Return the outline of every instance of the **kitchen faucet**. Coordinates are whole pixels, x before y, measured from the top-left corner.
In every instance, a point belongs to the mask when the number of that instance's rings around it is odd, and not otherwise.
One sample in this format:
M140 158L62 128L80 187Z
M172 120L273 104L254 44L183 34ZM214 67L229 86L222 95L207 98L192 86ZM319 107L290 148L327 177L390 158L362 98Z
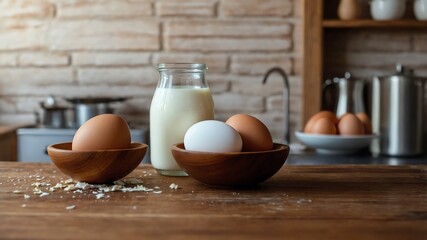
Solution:
M289 92L290 92L288 77L286 73L282 68L278 67L274 67L267 71L265 75L262 83L264 84L266 83L268 78L271 73L275 72L279 73L282 77L284 81L283 99L284 107L284 115L285 113L284 122L284 143L286 144L290 144L290 139L289 128L290 122L289 118L290 112L290 96Z

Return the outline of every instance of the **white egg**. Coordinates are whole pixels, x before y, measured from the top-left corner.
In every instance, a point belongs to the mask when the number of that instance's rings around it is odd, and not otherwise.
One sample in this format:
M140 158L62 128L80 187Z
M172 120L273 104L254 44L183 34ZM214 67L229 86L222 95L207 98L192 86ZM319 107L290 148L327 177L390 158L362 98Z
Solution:
M205 120L207 121L202 121L195 124L188 129L184 137L184 145L186 150L208 152L240 152L242 148L242 141L241 137L237 131L230 126L221 121L211 120Z

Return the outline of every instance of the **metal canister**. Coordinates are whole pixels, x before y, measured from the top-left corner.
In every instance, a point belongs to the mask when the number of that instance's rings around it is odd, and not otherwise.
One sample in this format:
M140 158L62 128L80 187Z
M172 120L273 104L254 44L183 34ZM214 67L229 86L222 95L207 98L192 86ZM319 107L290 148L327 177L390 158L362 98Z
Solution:
M424 100L424 89L423 85L425 79L414 75L412 70L405 69L401 64L396 64L396 73L388 76L374 77L373 81L372 106L372 119L373 131L380 134L379 138L373 142L371 148L372 152L392 156L410 156L423 154L424 128L423 124Z
M355 113L366 112L365 107L363 96L364 93L365 81L358 79L352 78L350 73L346 72L343 78L334 78L332 81L328 80L324 83L323 90L324 97L326 97L326 93L328 88L336 84L337 93L336 106L334 110L336 112L337 118L347 113Z

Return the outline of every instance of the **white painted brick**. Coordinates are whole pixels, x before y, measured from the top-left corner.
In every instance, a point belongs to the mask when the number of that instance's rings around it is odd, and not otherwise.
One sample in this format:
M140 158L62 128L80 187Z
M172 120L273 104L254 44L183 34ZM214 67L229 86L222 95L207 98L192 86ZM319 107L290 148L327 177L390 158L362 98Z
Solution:
M178 20L174 21L166 22L164 28L165 37L210 37L214 38L237 37L241 38L246 37L278 37L289 36L292 32L292 28L290 24L282 21L261 21L247 20L243 21L229 20L216 21L210 20Z
M144 86L157 84L159 78L157 73L154 68L148 68L88 68L78 69L77 78L79 83L85 85L103 84L116 85L140 85Z
M130 127L132 128L143 129L148 129L149 123L149 113L147 112L148 113L129 114L121 114L128 122Z
M267 100L267 111L278 111L284 113L284 106L283 95L275 95L267 97L266 102ZM301 99L302 95L299 95L295 96L291 96L290 101L290 111L291 115L296 115L301 111L302 103Z
M147 19L141 20L69 20L55 21L52 23L49 35L50 39L50 48L53 50L158 50L160 46L159 39L159 24L155 19Z
M288 16L292 13L293 9L292 0L247 0L243 1L229 0L222 0L220 6L220 10L224 16L230 16L278 16L276 17Z
M13 53L0 53L0 66L5 67L9 67L18 65L17 64L17 54Z
M285 128L284 119L285 115L281 112L275 111L270 111L266 112L253 114L253 116L259 119L264 122L264 123L269 129L275 142L281 142L284 140L284 136ZM290 121L289 132L291 136L291 142L292 142L295 129L296 130L301 128L298 127L298 123L300 120L299 115L297 114L291 114L290 117Z
M156 11L159 16L186 16L190 17L199 16L205 16L210 17L215 16L216 12L216 6L219 0L188 0L184 1L180 0L157 0L156 3Z
M119 109L113 109L113 113L118 115L120 116L126 120L130 128L133 129L147 130L149 125L149 113L128 114L125 114L119 113ZM147 132L144 133L147 135L143 136L147 138L148 140L149 136ZM149 142L145 142L143 143L147 143Z
M231 73L248 74L264 74L270 69L274 67L282 67L289 75L292 71L292 62L289 56L284 56L284 54L267 54L263 55L257 54L238 54L231 57Z
M192 62L203 63L207 64L208 69L207 73L223 73L228 71L228 62L229 62L227 54L209 54L187 53L175 53L164 52L158 53L153 55L153 61L155 64L162 63L169 63L188 62Z
M295 55L299 57L302 56L303 48L304 50L303 41L303 26L301 22L299 21L298 21L294 23L293 28L293 49L294 53L296 53Z
M16 113L16 100L11 97L3 97L1 98L0 99L0 109L2 113Z
M276 74L271 74L266 83L262 85L263 76L236 76L231 84L231 91L237 93L247 95L268 96L278 94L282 94L285 88L283 79L280 75ZM289 83L290 87L290 93L291 97L297 95L301 95L301 78L298 76L288 76Z
M9 50L7 51L16 50L36 50L45 49L48 47L47 40L48 23L44 21L40 20L20 20L9 19L7 20L1 20L0 23L0 50Z
M146 53L132 52L113 52L107 53L93 52L87 53L89 52L78 52L72 54L73 65L82 66L133 66L148 65L150 62L150 54Z
M36 120L36 118L35 114L27 114L23 113L25 114L0 114L0 124L7 125L18 125L35 124Z
M229 92L230 88L231 79L229 75L221 74L210 74L208 71L208 73L205 78L206 78L207 81L210 89L212 93L216 94L217 93Z
M135 98L129 99L119 104L115 104L118 106L114 108L117 109L115 112L121 115L133 115L144 114L148 113L150 108L152 98L143 97L145 98L137 97L139 98Z
M302 71L303 65L302 67L303 61L302 57L298 56L298 57L293 58L293 69L292 73L295 75L302 75Z
M81 18L85 17L96 18L126 18L146 16L152 15L153 13L151 0L127 1L119 0L72 0L74 1L66 0L56 0L57 4L57 13L58 17L63 18Z
M54 13L54 8L53 4L46 0L2 0L0 3L0 18L46 18L53 17Z
M44 100L44 98L42 97L33 97L29 96L23 97L16 97L4 96L0 98L0 109L2 113L33 113L37 112L40 108L40 104L38 104Z
M70 59L69 61L69 57L67 54L57 53L45 53L40 52L36 53L24 53L20 54L18 58L18 62L20 66L65 66L69 65Z
M21 85L7 85L7 87L0 85L0 96L42 96L53 95L65 97L144 97L152 97L156 86L155 85L151 86L125 85L127 86L112 86L105 84L92 85L78 86L74 85L58 84L53 85L40 86L42 85L32 86L28 86L24 87Z
M40 114L41 110L40 102L43 102L46 98L45 96L39 97L26 96L24 97L16 97L14 98L16 102L15 107L16 112L19 113L31 113L35 114L36 112Z
M213 52L213 51L222 52L231 52L254 51L272 52L285 51L289 51L292 46L292 41L288 38L227 38L180 38L178 37L169 39L165 46L165 50L188 51Z
M216 94L227 92L230 88L230 83L226 82L211 81L208 83L211 93Z
M255 117L264 123L267 127L272 135L274 142L281 142L284 138L284 129L285 131L284 122L284 116L282 112L265 112L263 113L253 114L251 115Z
M0 88L8 88L12 85L28 85L25 87L30 88L31 85L43 85L56 84L60 83L62 84L71 83L73 80L73 76L72 69L64 68L2 68L0 71Z
M260 112L264 110L265 106L263 97L255 96L249 96L227 93L216 95L214 93L213 97L215 105L215 110L231 112L235 111L254 112Z

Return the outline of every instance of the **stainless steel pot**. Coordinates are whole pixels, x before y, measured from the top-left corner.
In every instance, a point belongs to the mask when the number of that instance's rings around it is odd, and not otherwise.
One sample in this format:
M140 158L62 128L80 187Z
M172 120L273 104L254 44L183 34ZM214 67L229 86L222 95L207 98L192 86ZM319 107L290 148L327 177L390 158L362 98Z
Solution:
M374 141L372 145L372 152L393 156L404 156L419 155L423 153L423 135L424 89L423 85L425 79L414 76L412 71L406 69L399 63L396 67L396 73L389 76L375 77L373 81L372 106L372 117L373 131L380 134L379 139Z
M97 115L113 113L114 112L110 105L111 102L115 102L122 101L126 100L126 98L75 98L71 99L65 99L72 103L74 108L74 121L75 127L79 127L91 118Z
M66 128L67 126L67 121L66 112L68 109L64 107L54 107L50 108L43 108L43 120L42 122L43 126L51 128Z
M92 104L76 104L74 105L74 109L75 121L76 127L79 127L91 118L97 115L104 114L113 113L113 109L109 107L109 103L96 103Z
M40 105L43 111L42 116L42 124L44 127L51 128L64 128L68 127L68 123L67 112L69 108L62 106L57 105L57 104L56 100L54 96L49 96L44 100L46 101L40 102Z

